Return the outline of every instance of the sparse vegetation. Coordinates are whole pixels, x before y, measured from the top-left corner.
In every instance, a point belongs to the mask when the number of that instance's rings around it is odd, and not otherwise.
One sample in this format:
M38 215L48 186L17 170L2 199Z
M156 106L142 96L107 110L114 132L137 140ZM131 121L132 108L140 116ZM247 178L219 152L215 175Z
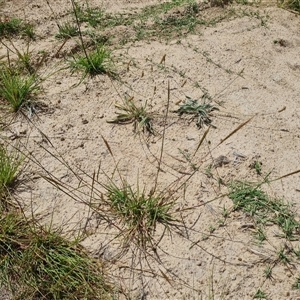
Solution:
M249 59L256 68L265 57L265 52L245 53L245 41L236 49L231 39L217 40L229 28L236 38L243 31L248 41L253 29L264 39L268 16L266 11L256 9L246 0L236 0L241 6L226 0L197 1L193 0L171 0L142 7L130 6L130 10L106 12L103 7L93 6L88 0L64 2L58 7L46 0L47 9L36 3L14 9L6 5L0 24L0 107L2 111L0 126L0 297L3 289L13 299L36 300L150 299L154 298L211 299L244 298L246 293L255 299L267 299L275 294L266 283L273 282L289 288L300 289L300 278L294 271L299 265L300 251L299 238L300 224L298 211L288 201L288 195L297 196L299 191L293 182L291 192L283 179L298 174L299 170L280 177L280 167L266 175L265 168L273 169L267 159L259 162L265 135L253 137L253 131L261 128L275 135L281 130L280 140L287 144L298 139L297 133L280 127L287 118L284 113L277 117L289 104L269 113L264 110L254 111L251 92L258 87L254 74L247 64ZM274 36L274 18L271 27L267 53L291 50L289 38ZM18 112L31 114L36 111L42 87L45 103L53 108L47 116L40 114L33 118L16 118ZM33 26L20 19L3 16L9 13L24 16L37 27L37 42L33 41ZM287 0L279 3L294 14L299 10L299 1ZM235 276L246 276L240 267L250 273L245 291L236 288L241 283ZM115 124L132 124L137 138L123 136L127 132ZM227 20L231 20L230 26L217 26L201 37L201 30ZM19 179L25 158L30 173ZM296 75L300 66L286 63L281 68L289 67ZM178 115L196 123L195 127L180 121ZM78 85L72 74L78 72L83 75ZM263 121L271 116L275 127ZM273 145L269 148L273 158L277 155ZM244 18L235 29L235 18ZM44 76L50 68L55 69L51 76ZM169 114L172 105L179 105L178 109ZM107 118L116 106L115 117ZM259 77L259 88L266 85ZM291 279L277 278L286 274ZM238 105L235 100L245 96ZM283 193L287 200L277 198ZM59 29L55 36L55 23ZM231 139L238 132L238 139ZM289 158L293 163L298 157ZM259 183L249 182L260 179Z
M282 200L270 199L266 193L262 191L261 186L245 182L236 182L232 184L229 196L233 202L235 210L241 210L253 217L258 224L264 225L268 223L275 224L281 228L284 237L288 239L293 239L295 235L299 235L299 222L295 218L295 216L288 204L285 204ZM264 237L262 230L260 229L259 237L262 238Z
M13 19L5 18L2 20L0 20L0 37L21 35L26 36L30 38L34 38L33 26L27 23L24 23L21 19L11 18Z

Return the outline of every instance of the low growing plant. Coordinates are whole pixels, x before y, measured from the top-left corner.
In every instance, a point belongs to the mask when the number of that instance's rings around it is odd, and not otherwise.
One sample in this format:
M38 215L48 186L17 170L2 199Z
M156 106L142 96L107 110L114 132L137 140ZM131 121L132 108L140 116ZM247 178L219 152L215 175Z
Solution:
M205 99L201 104L197 102L199 101L198 100L194 100L186 95L187 100L184 104L180 106L178 110L174 111L176 112L181 116L184 114L192 115L192 119L196 119L196 124L198 128L200 128L204 126L202 125L212 126L211 113L212 112L216 110L220 110L218 108L208 103L205 103Z
M234 182L231 186L229 194L229 198L232 199L234 206L234 210L241 210L251 216L255 219L257 223L261 224L272 223L280 227L283 232L284 237L288 239L294 239L295 234L299 234L300 223L295 219L295 216L291 209L289 205L280 200L274 199L270 199L266 193L262 190L260 185L257 185L246 182Z
M63 39L68 39L75 36L79 35L79 31L77 25L73 24L69 22L66 22L61 25L57 26L59 27L59 31L57 35L56 34L56 38Z
M119 104L114 105L119 109L119 112L117 112L117 117L106 122L110 123L125 124L132 123L134 124L134 128L135 132L139 132L144 129L150 133L150 134L154 134L151 115L147 112L147 103L145 103L145 105L138 106L134 103L133 98L125 99L122 105L117 105Z
M23 35L27 36L31 38L34 38L33 26L27 23L25 23L20 19L14 18L10 19L8 18L4 18L4 20L0 20L0 37L6 36Z

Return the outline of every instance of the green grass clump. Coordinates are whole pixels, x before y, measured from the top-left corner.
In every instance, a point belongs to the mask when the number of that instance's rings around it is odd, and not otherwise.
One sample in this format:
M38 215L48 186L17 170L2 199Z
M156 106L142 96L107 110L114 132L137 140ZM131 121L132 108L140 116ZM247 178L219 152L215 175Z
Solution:
M0 37L9 36L20 35L24 35L29 37L32 38L34 37L33 26L27 23L24 23L21 19L13 18L11 19L5 19L2 21L0 21Z
M55 299L59 300L64 299L112 299L109 293L110 288L105 282L103 270L103 266L98 262L93 261L76 242L72 243L53 232L46 230L34 222L26 219L16 213L1 214L0 221L0 286L11 293L17 299Z
M35 75L31 75L29 76L17 74L8 67L3 67L5 68L0 69L0 100L2 101L2 105L7 106L14 112L18 112L21 108L31 108L34 101L34 96L40 89L39 84Z
M79 35L79 31L78 26L69 22L66 22L61 25L59 25L59 31L57 35L56 34L56 38L63 39L68 39L75 36Z
M113 183L111 183L105 187L107 191L106 195L107 197L107 202L112 212L121 222L127 228L123 231L123 235L125 238L125 244L132 242L139 246L146 248L148 244L153 245L153 235L158 224L160 224L167 228L177 220L172 215L172 209L174 206L174 201L169 201L158 195L158 196L151 193L146 196L145 191L135 190L127 183L123 181L123 185L119 187Z
M144 129L151 134L155 134L153 129L151 116L147 111L147 103L145 103L145 105L138 106L134 103L133 98L129 98L124 100L124 104L122 105L115 105L119 110L119 112L117 112L117 116L115 119L107 121L109 123L113 123L124 124L133 123L134 125L134 129L137 133Z
M299 234L300 223L295 219L295 216L291 209L289 205L280 200L275 199L270 199L266 193L262 191L260 185L255 185L250 183L244 182L234 182L231 187L229 194L229 198L232 199L234 206L234 210L241 210L251 216L255 219L257 223L262 224L271 223L277 225L283 232L283 236L288 239L294 239L295 234Z
M0 200L1 204L0 206L3 207L3 205L6 201L6 197L11 188L13 187L15 183L20 170L20 166L23 160L17 153L17 152L8 153L8 151L3 147L5 146L0 145Z
M93 76L101 74L108 74L113 75L112 69L112 65L111 52L107 50L104 46L100 46L102 47L97 47L95 51L91 53L86 53L82 56L83 55L76 56L69 62L72 72L78 71L82 71L84 73L84 77L87 75Z
M104 15L104 11L102 9L89 7L88 3L86 1L86 7L80 6L77 2L73 1L72 1L74 6L73 7L73 13L74 13L77 20L81 23L85 22L86 23L87 23L93 27L95 27L100 24L102 20Z
M184 104L180 106L178 110L174 111L176 112L181 116L184 114L192 115L192 119L196 119L196 124L198 128L204 127L202 126L204 125L211 125L212 122L211 117L211 112L215 111L216 110L220 110L216 107L211 105L212 104L207 103L206 104L204 100L201 104L198 101L186 96L187 100Z
M300 12L300 0L280 0L279 2L281 7L289 9Z

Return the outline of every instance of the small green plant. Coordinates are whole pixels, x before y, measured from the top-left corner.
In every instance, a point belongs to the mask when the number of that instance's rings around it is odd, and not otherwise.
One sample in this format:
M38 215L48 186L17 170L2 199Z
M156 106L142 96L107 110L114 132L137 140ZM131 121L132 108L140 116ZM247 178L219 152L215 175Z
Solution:
M262 169L262 164L258 161L257 160L253 162L253 169L255 169L255 170L257 174L257 175L261 175Z
M210 117L211 117L211 112L216 111L214 110L219 110L218 108L208 103L205 103L205 100L203 100L202 104L199 104L198 101L186 96L187 100L187 102L182 105L181 105L179 109L174 112L178 113L181 117L184 114L193 115L192 119L196 118L197 119L196 124L198 128L204 127L202 126L204 125L211 126L212 121Z
M79 31L77 25L73 24L69 22L66 22L61 25L58 25L59 29L59 31L57 35L56 33L56 38L63 39L68 39L75 36L79 35Z
M153 234L156 230L156 226L160 224L167 228L177 221L172 215L172 210L174 207L174 201L169 201L160 195L156 195L150 192L147 196L144 190L140 191L138 187L135 191L128 183L124 182L120 188L112 182L105 186L107 199L107 203L110 207L112 212L121 222L126 228L123 233L125 244L132 242L145 249L149 244L153 246Z
M0 71L0 99L4 105L9 107L13 112L17 112L23 108L32 109L34 101L34 95L40 90L40 86L36 76L35 75L25 76L20 75L16 73L7 67L3 67Z
M117 112L117 116L115 119L109 120L106 122L111 123L124 124L133 123L134 125L134 131L138 133L142 130L146 130L149 134L154 134L151 115L147 112L147 103L146 101L145 105L137 106L134 102L133 96L132 98L126 98L121 106L117 104L115 105L119 110L119 112Z
M292 259L288 257L286 252L285 252L284 248L281 248L278 252L278 257L279 261L281 261L286 264L290 262L291 260Z
M267 299L267 296L265 292L264 292L260 289L259 288L253 298L256 299Z
M213 233L216 229L213 225L210 225L209 228L209 233Z
M264 269L264 274L267 279L272 279L273 278L272 273L273 268L271 266L267 266L265 270Z
M104 278L103 267L100 261L96 262L91 259L78 244L78 242L70 242L57 234L40 226L35 221L27 220L23 215L13 212L0 215L0 278L1 286L7 290L15 297L19 299L107 299L112 299L109 293L110 289Z
M31 38L34 38L33 26L27 23L25 23L20 19L13 18L11 19L6 19L5 17L4 21L0 20L0 37L5 36L25 35Z
M112 69L112 65L111 52L107 50L104 46L97 46L96 50L91 53L85 53L84 55L74 56L73 58L69 63L72 72L78 71L78 70L83 72L85 78L86 75L95 76L101 74L106 74L113 75Z
M300 257L300 248L295 249L294 247L293 251L297 258L299 259Z
M204 170L204 174L210 178L213 177L213 173L212 172L213 168L213 164L209 164Z
M261 228L263 227L258 227L255 233L254 234L254 235L260 243L261 242L262 242L266 240L267 238L265 233L263 229Z
M300 291L300 277L299 275L296 279L296 281L293 285L293 287L292 285L293 289L299 289Z

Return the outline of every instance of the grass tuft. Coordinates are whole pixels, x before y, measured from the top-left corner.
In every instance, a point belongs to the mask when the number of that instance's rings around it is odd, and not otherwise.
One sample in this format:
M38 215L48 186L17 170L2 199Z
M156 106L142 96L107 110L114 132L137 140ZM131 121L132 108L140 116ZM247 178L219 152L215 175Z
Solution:
M0 145L0 199L1 205L0 205L3 209L3 205L6 201L7 195L10 190L14 185L16 182L17 177L19 173L20 166L23 160L18 154L17 152L8 153L8 151L3 147L5 146Z
M286 8L289 9L300 12L300 0L280 0L279 3L280 7Z
M61 25L58 25L59 29L59 31L57 35L56 33L56 38L61 39L68 39L72 37L77 36L79 35L79 31L77 25L73 24L69 22L66 22Z
M86 55L82 56L74 56L73 59L69 62L72 72L78 71L82 71L84 74L84 78L86 75L95 76L101 74L106 74L113 75L112 69L112 65L111 52L107 50L104 46L100 46L102 47L97 47L95 51Z
M16 19L16 18L9 19L5 18L4 20L0 20L0 37L20 35L24 36L28 36L28 37L33 39L34 38L34 34L33 27L31 24L25 23L20 19Z
M103 266L95 262L85 254L81 247L75 242L71 243L57 234L43 228L34 222L29 221L16 213L1 214L0 221L0 285L10 292L17 299L112 299L109 294L109 288L105 281L103 273Z
M89 7L88 2L86 2L86 6L88 7L84 8L84 7L79 5L78 3L74 1L74 6L75 10L73 11L76 16L76 17L80 23L88 23L90 26L95 27L100 24L103 19L104 13L104 11L102 9L94 8Z
M151 115L147 112L147 101L143 107L143 105L139 106L136 105L133 100L133 97L124 100L123 105L115 105L119 110L119 112L117 112L117 116L115 119L107 121L109 123L125 124L132 123L134 124L134 131L136 132L140 132L140 131L145 129L148 133L153 134L154 134Z
M139 188L135 191L127 182L123 182L122 186L119 187L113 183L111 183L105 186L106 192L107 200L112 212L121 222L126 228L123 233L125 244L132 242L141 247L146 248L148 244L153 245L153 235L158 224L160 224L167 228L177 221L172 215L172 210L175 204L174 201L170 201L159 195L150 194L146 195L144 190L140 192Z
M4 104L4 106L8 106L13 112L17 112L23 108L31 109L34 101L34 96L40 89L39 84L35 75L25 76L20 75L16 73L11 69L7 67L3 67L0 71L0 99Z

